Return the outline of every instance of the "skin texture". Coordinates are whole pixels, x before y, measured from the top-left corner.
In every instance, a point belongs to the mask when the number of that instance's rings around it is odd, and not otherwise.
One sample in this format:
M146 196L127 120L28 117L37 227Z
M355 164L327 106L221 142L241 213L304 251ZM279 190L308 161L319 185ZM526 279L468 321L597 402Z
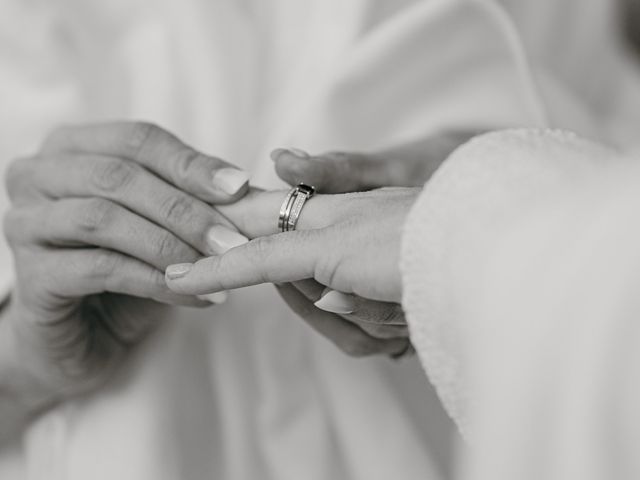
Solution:
M398 269L400 236L405 216L420 189L382 190L347 195L315 196L305 207L298 223L298 231L314 230L297 234L277 234L274 219L286 192L264 193L253 192L238 204L219 208L248 237L258 239L223 258L202 261L196 268L197 277L188 285L200 292L220 289L214 279L235 279L240 285L272 281L287 304L314 329L326 337L347 354L358 357L380 354L396 355L411 352L407 324L400 304L401 288ZM315 186L317 191L327 193L363 192L390 186L422 186L453 150L478 132L470 130L440 134L375 153L331 152L313 155L298 149L277 149L271 154L278 175L290 185L304 183ZM315 306L328 287L348 293L349 313L331 313ZM233 262L247 253L250 261L243 263L245 276L241 278ZM180 279L168 280L169 287L181 292ZM341 278L339 272L359 273L349 278ZM286 271L283 266L293 264L299 268L295 271Z
M225 161L198 153L161 128L141 123L117 123L58 129L46 140L36 155L13 162L5 178L12 205L4 220L4 231L14 254L16 280L11 300L0 321L0 408L0 418L22 418L64 397L91 389L103 383L127 352L170 312L170 305L204 306L209 304L194 297L172 293L165 285L163 271L169 264L182 261L194 261L205 253L212 254L203 234L213 225L232 225L207 203L232 203L248 192L248 184L241 185L232 196L212 180L221 169L231 168ZM22 411L6 412L12 404L22 406Z
M254 240L231 249L222 255L205 258L191 265L181 265L174 270L191 268L187 275L175 276L172 268L167 270L167 284L175 293L196 295L269 282L276 284L287 303L316 329L336 343L341 349L353 356L364 356L378 353L395 354L408 349L406 323L400 309L401 287L399 264L401 230L409 210L420 192L419 188L390 188L350 194L317 195L308 201L299 219L298 228L295 232L277 233L275 215L287 191L267 192L253 191L235 204L217 207L225 216L235 223L238 229ZM326 288L353 295L356 306L351 314L338 315L318 309L313 304Z
M241 172L219 159L201 154L162 129L147 123L118 123L60 128L45 141L37 155L13 161L5 179L12 206L4 220L4 230L14 254L16 282L10 302L0 316L0 443L12 439L34 414L67 397L99 387L121 362L125 355L178 305L201 307L209 304L186 292L176 292L168 288L162 272L171 264L196 261L204 255L222 254L238 240L238 231L256 240L247 245L245 262L281 245L274 241L275 217L286 192L250 191ZM277 266L266 265L259 279L239 279L235 284L275 281L285 302L314 328L352 356L405 353L409 345L406 323L399 303L398 232L418 190L403 190L318 196L306 206L296 231L287 240L301 239L310 228L334 243L313 274L273 276ZM428 145L417 143L373 155L335 152L312 157L302 154L306 162L287 151L273 157L280 177L292 183L305 181L328 193L374 189L381 186L420 183L429 176L458 140L458 134L431 141L432 150L418 151ZM314 306L328 286L348 294L354 309L337 315ZM212 226L235 234L218 243L208 241ZM365 283L379 275L383 268L382 283ZM200 291L211 292L210 278ZM387 213L374 221L371 212ZM385 160L396 164L392 169L385 168ZM336 235L349 241L335 242Z

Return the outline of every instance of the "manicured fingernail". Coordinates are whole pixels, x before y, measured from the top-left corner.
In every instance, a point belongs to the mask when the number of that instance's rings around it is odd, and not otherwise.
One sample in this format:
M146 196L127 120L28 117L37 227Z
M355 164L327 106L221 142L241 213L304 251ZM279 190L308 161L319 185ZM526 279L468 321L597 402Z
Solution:
M270 153L270 156L273 161L275 161L279 158L281 154L286 152L287 150L283 148L277 148Z
M275 161L284 153L288 153L300 159L307 159L311 156L308 153L300 149L294 148L285 149L283 148L279 148L272 151L271 156L272 160Z
M249 182L249 177L245 171L229 167L228 168L224 168L214 171L212 181L214 186L229 195L234 195Z
M289 151L291 153L295 156L301 158L305 159L310 157L310 156L306 151L296 148L290 148Z
M226 302L228 298L228 293L225 291L221 291L219 292L212 293L208 294L200 295L196 296L201 300L209 302L213 304L222 304Z
M235 247L246 243L249 241L247 237L224 226L220 225L214 225L206 232L206 242L211 254L217 254L219 255L224 253L228 250Z
M332 290L322 296L314 305L318 308L322 310L338 314L350 314L354 312L355 308L355 302L352 296L336 291Z
M165 275L167 279L172 280L180 278L185 276L192 268L194 264L188 263L184 263L180 264L176 264L168 266L166 270Z

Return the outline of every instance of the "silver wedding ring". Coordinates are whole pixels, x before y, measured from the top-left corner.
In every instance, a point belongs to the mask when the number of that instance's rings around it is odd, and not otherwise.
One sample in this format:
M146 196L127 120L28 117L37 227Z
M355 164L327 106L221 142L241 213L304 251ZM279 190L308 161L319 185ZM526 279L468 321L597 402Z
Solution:
M278 230L282 232L292 231L295 230L299 216L307 200L311 198L315 193L314 187L303 184L299 184L290 190L284 200L279 212L278 223Z

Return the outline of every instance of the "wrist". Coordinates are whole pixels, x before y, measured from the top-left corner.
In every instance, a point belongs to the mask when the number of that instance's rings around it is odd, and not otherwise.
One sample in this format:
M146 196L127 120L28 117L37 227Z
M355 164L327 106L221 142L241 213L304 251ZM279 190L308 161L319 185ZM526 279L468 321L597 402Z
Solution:
M54 393L44 387L43 382L39 381L34 373L29 371L19 352L24 351L14 328L16 312L15 304L9 295L0 310L0 398L4 404L10 402L19 405L25 416L29 417L49 407L56 402Z

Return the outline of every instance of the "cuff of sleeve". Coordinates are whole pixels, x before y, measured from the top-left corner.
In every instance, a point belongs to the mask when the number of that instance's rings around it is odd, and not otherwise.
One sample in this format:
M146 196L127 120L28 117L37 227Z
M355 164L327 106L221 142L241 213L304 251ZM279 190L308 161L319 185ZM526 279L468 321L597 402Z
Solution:
M428 377L435 387L445 408L466 438L470 437L466 412L470 399L468 383L465 377L470 362L468 345L475 336L483 334L482 326L477 323L473 310L474 300L484 282L485 265L497 240L544 195L592 172L598 163L613 156L613 152L566 132L546 130L512 130L482 135L456 150L429 181L409 214L404 228L401 261L403 288L403 303L413 343Z

